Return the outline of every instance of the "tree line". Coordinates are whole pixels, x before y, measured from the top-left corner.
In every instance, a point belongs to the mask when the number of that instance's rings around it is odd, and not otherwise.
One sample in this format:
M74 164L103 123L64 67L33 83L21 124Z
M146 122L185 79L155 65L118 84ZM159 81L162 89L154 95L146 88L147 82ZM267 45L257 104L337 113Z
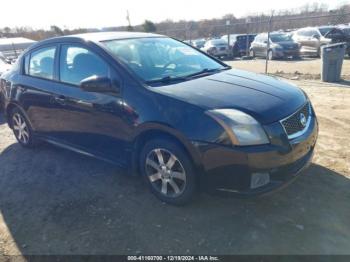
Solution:
M333 10L328 10L328 5L316 3L311 4L307 4L300 8L285 10L280 10L273 13L272 23L269 24L271 13L267 14L251 14L245 17L237 18L232 14L228 14L220 18L212 19L206 19L198 21L187 20L175 21L169 19L159 23L154 23L147 19L143 24L132 26L133 25L110 27L103 28L102 31L130 31L155 32L175 37L182 40L189 39L215 37L230 33L253 33L266 32L269 28L272 30L291 30L307 26L314 26L334 24L346 24L350 23L350 5L343 5ZM102 29L91 28L63 29L53 24L49 29L39 29L35 30L30 27L25 26L12 28L8 27L0 28L0 37L24 37L36 40L40 40L56 36L93 32L98 32Z

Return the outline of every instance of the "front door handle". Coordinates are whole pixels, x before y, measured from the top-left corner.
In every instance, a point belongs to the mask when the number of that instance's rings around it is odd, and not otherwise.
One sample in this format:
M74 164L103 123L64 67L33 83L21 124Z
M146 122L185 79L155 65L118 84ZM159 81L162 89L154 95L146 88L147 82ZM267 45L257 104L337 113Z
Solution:
M58 96L56 96L54 97L54 101L59 104L64 105L66 104L66 97L62 95Z

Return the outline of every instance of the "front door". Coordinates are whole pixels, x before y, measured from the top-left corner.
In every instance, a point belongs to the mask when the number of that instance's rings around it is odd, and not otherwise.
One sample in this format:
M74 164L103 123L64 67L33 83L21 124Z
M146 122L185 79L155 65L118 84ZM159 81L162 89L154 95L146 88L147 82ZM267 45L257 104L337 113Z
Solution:
M79 87L80 81L88 77L95 76L108 77L114 82L120 82L118 75L110 65L102 58L89 49L79 45L66 44L68 45L62 45L60 50L59 77L60 84L53 101L60 109L55 117L57 120L55 131L52 136L60 141L83 149L111 160L122 160L124 153L123 130L126 130L123 115L123 101L121 95L108 93L90 92L84 91Z

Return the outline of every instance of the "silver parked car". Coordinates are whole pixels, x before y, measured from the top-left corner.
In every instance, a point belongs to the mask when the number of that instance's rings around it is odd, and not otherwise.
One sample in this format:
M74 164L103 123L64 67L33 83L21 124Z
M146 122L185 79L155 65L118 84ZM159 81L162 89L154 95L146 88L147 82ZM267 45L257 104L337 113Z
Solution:
M269 60L277 58L285 58L289 57L298 58L299 56L299 45L293 40L289 34L278 32L274 33L270 33L270 42L268 46L268 34L266 33L258 34L255 38L250 47L250 56L255 57L266 57L267 54Z
M304 55L313 55L319 57L321 52L321 46L326 45L332 43L343 42L347 42L345 35L341 30L334 26L322 26L318 27L310 27L302 28L298 30L293 33L293 37L294 41L298 42L300 46L300 53Z
M227 41L226 41L222 39L213 39L207 41L202 49L200 50L204 51L209 54L216 57L226 57L230 54L229 49Z

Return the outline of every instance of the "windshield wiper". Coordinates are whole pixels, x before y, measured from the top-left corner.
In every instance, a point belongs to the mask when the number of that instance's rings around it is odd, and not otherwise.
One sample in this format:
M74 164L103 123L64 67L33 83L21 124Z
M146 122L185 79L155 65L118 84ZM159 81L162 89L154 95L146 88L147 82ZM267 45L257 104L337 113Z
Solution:
M158 79L150 80L146 81L146 84L161 83L168 83L178 81L182 81L187 80L187 77L179 77L165 76L165 77Z
M151 80L149 80L145 82L146 84L163 83L167 83L181 81L185 81L190 79L194 77L199 77L201 76L210 74L215 72L219 72L219 71L231 69L230 65L226 67L222 68L211 68L213 69L206 68L197 72L184 76L177 77L167 76L166 76L162 78Z
M199 77L205 75L211 74L212 73L221 71L231 69L231 67L229 66L222 68L211 68L213 69L206 68L202 70L192 74L186 76L186 78Z

